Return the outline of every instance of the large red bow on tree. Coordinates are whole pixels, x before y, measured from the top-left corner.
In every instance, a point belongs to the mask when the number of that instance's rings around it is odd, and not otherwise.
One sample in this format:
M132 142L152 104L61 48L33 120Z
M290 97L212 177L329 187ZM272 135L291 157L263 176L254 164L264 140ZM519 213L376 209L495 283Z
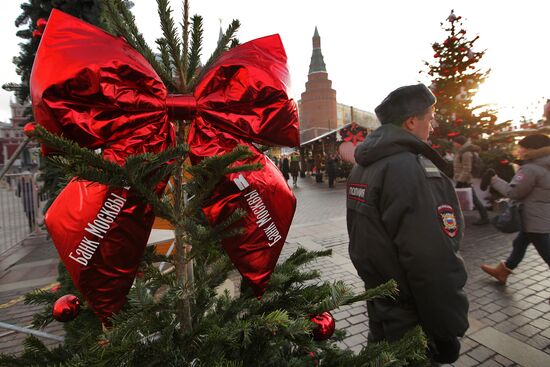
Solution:
M241 206L248 214L240 224L245 223L246 234L223 242L224 247L239 270L252 284L257 294L262 294L284 243L295 210L295 198L275 166L251 145L250 141L265 144L295 146L299 144L298 121L295 103L287 97L285 82L288 78L285 52L278 35L261 38L236 47L222 55L204 75L192 95L168 95L165 86L148 62L121 38L113 37L100 29L57 10L53 10L41 40L31 75L31 93L36 121L50 131L67 137L90 149L101 149L104 157L120 164L130 155L146 152L158 152L174 144L174 132L170 119L194 119L188 141L194 163L205 157L229 151L237 144L247 144L255 153L247 161L264 163L264 167L259 171L227 176L203 211L213 225L224 219L231 211ZM137 199L130 188L114 189L100 184L73 180L61 193L46 214L45 221L55 245L73 280L92 308L104 321L121 308L134 277L151 229L153 216L150 206Z

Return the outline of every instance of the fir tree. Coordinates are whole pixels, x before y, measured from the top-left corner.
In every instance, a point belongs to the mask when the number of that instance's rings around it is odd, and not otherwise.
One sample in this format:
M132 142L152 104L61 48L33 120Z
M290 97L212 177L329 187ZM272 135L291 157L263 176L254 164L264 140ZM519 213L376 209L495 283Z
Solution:
M431 45L433 46L435 63L425 62L432 83L430 87L438 100L436 107L436 120L439 126L435 128L432 140L434 147L450 148L449 138L458 135L464 135L475 140L480 139L484 133L489 135L502 130L506 124L495 125L497 119L495 110L486 105L474 105L472 101L480 86L489 75L490 70L483 70L478 67L478 63L484 55L486 51L475 51L475 44L480 36L469 37L463 26L461 16L456 16L452 10L445 23L441 23L441 27L446 33L446 39L441 43L436 42Z
M233 266L219 245L222 238L232 237L239 229L227 229L244 215L238 210L223 223L212 229L200 209L225 174L257 169L256 165L238 163L251 154L245 147L238 147L228 154L205 159L195 166L186 164L188 150L185 140L188 121L176 121L178 141L176 146L157 154L142 154L129 157L124 165L120 166L104 159L98 154L62 137L50 133L40 127L36 129L35 138L63 154L50 158L50 163L66 175L117 187L129 186L153 207L157 216L165 219L173 225L176 235L176 255L166 257L148 249L141 265L143 275L135 280L124 309L112 318L112 326L104 329L85 305L81 316L66 326L67 335L63 345L50 351L35 337L27 339L25 352L20 357L0 355L0 365L149 366L387 366L421 365L425 363L426 340L419 326L398 342L369 345L357 355L337 347L335 342L342 339L343 333L338 331L333 339L318 342L311 337L314 326L309 317L350 303L397 295L396 283L392 281L357 295L341 281L319 282L319 271L305 271L304 266L321 257L330 255L331 251L313 252L299 249L277 265L263 299L256 298L248 285L243 282L238 295L218 294L216 289L227 277ZM240 22L233 21L221 38L215 51L203 68L199 68L202 45L202 18L198 16L189 17L188 1L184 1L182 29L179 34L167 0L157 0L163 35L157 42L159 59L141 35L127 6L120 0L104 0L104 13L107 29L114 34L121 35L149 61L170 91L180 93L191 92L202 72L224 51L238 43L234 37ZM45 304L45 311L35 316L34 327L42 327L52 321L51 311L53 302L61 295L69 293L78 294L65 270L60 266L60 289L55 292L36 292L27 296L27 302ZM174 189L159 199L154 193L157 184L168 177L172 177ZM161 261L172 265L167 271L161 271L157 265Z

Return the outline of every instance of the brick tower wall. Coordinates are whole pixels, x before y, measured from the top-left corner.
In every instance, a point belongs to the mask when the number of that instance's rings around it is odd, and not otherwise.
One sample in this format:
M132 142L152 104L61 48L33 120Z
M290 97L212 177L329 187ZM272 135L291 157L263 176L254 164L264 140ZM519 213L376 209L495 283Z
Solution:
M301 95L300 112L301 141L304 142L314 138L337 127L337 111L336 92L332 87L332 83L328 78L328 74L324 72L316 72L308 75L308 80L306 83L306 91Z

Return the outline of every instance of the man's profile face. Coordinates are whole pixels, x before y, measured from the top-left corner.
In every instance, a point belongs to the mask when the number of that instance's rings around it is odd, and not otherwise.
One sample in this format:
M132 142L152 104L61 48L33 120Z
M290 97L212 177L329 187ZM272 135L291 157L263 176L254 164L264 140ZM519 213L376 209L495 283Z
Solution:
M416 116L411 118L412 120L408 130L414 135L424 142L428 142L428 139L431 132L433 132L433 125L435 125L435 115L433 109L429 109L424 115L418 117Z

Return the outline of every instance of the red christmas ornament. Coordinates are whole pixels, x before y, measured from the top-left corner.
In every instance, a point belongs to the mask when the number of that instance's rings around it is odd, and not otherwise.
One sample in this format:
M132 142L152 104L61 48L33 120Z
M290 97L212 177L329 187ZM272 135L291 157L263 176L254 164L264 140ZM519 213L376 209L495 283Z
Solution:
M40 38L42 35L42 31L38 30L34 30L32 33L32 37L36 39L36 38Z
M47 24L47 20L44 18L39 18L36 23L36 27L39 31L43 32Z
M433 144L431 147L434 149L438 149L442 147L441 146L437 144Z
M23 129L24 134L28 137L32 137L33 136L35 131L36 125L34 122L30 122L26 124Z
M331 313L327 311L322 313L318 315L314 315L310 317L310 321L318 325L313 329L313 336L314 340L319 341L327 340L329 338L333 335L335 328L335 321Z
M288 75L287 58L279 35L273 35L242 44L223 54L205 73L192 95L169 95L161 80L144 58L121 38L111 36L100 29L54 9L51 14L36 56L31 77L33 111L37 122L49 131L66 137L89 149L101 149L105 158L122 165L130 155L148 152L160 152L174 144L174 131L171 120L192 120L188 143L194 163L235 146L235 141L251 146L251 142L268 145L299 146L298 118L296 105L287 95ZM54 243L75 284L86 299L89 306L104 322L122 307L139 265L154 218L151 208L128 189L113 189L101 184L72 180L46 212L45 221ZM246 236L232 239L231 246L223 246L243 276L251 282L258 297L264 291L285 239L294 213L295 199L286 185L286 192L279 183L280 172L264 161L266 157L253 149L252 161L262 163L265 168L250 177L245 174L225 177L233 183L216 194L218 203L213 202L203 211L220 210L207 218L211 220L227 218L230 205L240 199L240 205L248 205L246 220L256 222L246 226ZM260 196L249 203L244 189L246 185ZM200 144L201 128L210 139L209 144ZM266 210L257 203L262 200Z
M500 164L504 165L508 165L509 164L509 160L505 159L501 160L500 159Z
M454 137L460 135L460 132L450 132L446 135L449 137Z
M62 322L66 322L74 320L78 316L80 309L80 300L75 296L70 294L61 297L54 303L53 310L53 317L58 321Z
M434 58L438 58L440 55L437 53L435 53L434 56Z

